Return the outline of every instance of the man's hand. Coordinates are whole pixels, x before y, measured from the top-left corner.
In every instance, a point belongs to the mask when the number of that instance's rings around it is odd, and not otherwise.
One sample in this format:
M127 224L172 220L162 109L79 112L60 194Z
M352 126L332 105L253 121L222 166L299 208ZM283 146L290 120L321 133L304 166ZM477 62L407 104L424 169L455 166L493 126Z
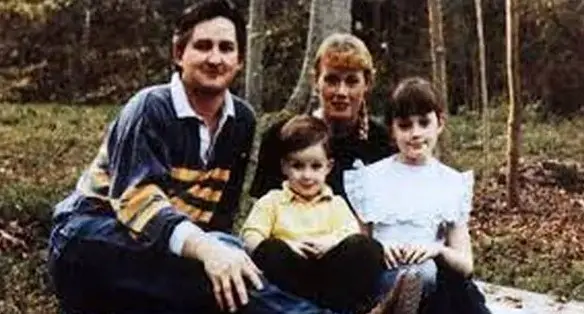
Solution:
M228 308L230 312L235 312L238 308L234 296L234 292L237 293L241 306L247 304L249 300L246 285L244 281L244 277L248 279L258 289L262 289L263 285L260 278L261 271L256 266L248 255L243 250L230 247L216 239L211 237L205 237L203 238L188 238L183 248L183 255L187 257L198 259L203 263L206 272L213 285L213 292L218 305L221 310Z

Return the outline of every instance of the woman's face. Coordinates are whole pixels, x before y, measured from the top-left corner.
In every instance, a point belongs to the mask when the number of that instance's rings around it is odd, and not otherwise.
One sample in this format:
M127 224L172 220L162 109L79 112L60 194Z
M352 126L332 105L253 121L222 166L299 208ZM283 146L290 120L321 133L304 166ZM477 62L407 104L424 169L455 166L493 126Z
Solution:
M323 109L325 119L330 120L348 122L353 122L357 121L358 115L369 87L363 70L354 70L328 66L321 64L319 74L316 80L316 88L319 95L320 104Z

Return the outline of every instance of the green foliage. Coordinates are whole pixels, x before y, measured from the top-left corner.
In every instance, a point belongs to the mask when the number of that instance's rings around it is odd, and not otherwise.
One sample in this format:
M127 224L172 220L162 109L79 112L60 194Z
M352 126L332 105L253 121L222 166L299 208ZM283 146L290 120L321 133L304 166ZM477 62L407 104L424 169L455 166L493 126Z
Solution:
M170 69L170 38L172 23L186 2L181 0L153 1L126 1L122 0L82 1L63 0L25 1L8 0L0 3L0 100L19 102L54 101L80 103L121 102L142 86L167 80ZM520 8L522 97L524 101L540 100L542 112L570 115L581 111L584 86L584 52L579 40L584 34L584 7L573 1L538 1L523 1ZM399 79L412 75L430 76L430 66L426 0L407 1L356 1L352 9L355 33L365 41L373 54L378 76L370 101L376 111L387 98L387 94ZM266 111L278 110L285 104L297 80L303 57L310 1L286 1L268 0L266 4L266 47L264 57L264 88L263 101ZM450 1L445 4L445 33L450 108L453 113L467 106L475 110L478 106L478 69L475 15L472 1ZM504 68L504 9L500 0L483 1L489 90L492 97L504 96L506 83ZM242 94L243 80L241 75L234 86L235 92Z
M451 163L461 168L472 168L480 174L488 175L499 170L498 166L505 164L506 160L505 152L507 143L507 106L502 104L489 112L489 121L491 132L489 136L489 153L485 155L483 147L483 133L484 127L480 114L472 111L466 111L458 115L449 117L448 127L451 135L452 155ZM520 153L523 159L539 160L545 158L556 158L562 160L584 160L584 136L581 131L584 127L584 121L583 117L564 118L544 121L533 106L527 106L523 112L522 135Z

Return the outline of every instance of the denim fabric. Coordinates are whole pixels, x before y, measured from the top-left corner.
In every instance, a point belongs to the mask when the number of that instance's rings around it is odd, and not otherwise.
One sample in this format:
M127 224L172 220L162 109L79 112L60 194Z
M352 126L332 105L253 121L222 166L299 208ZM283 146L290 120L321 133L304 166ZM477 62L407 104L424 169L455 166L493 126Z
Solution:
M128 234L127 230L111 216L75 215L62 219L54 225L49 241L49 270L54 288L65 313L100 313L117 314L158 313L174 314L193 313L219 313L212 294L211 285L200 262L189 260L161 252L153 252L151 248L145 248ZM300 314L333 313L328 310L320 308L308 301L285 292L265 281L263 290L250 289L250 303L240 312L247 313L283 313ZM241 241L235 236L220 232L210 232L217 238L233 247L244 249Z

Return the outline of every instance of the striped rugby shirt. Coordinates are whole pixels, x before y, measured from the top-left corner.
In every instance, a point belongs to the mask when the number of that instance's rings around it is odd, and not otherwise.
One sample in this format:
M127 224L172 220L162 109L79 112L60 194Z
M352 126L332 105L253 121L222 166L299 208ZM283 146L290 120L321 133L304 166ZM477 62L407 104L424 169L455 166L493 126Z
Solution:
M196 117L177 113L176 95L172 93L174 78L171 84L159 85L144 89L131 98L111 125L96 157L77 183L76 192L57 206L55 215L68 212L87 212L114 215L137 238L166 247L174 228L183 221L191 221L205 230L230 231L237 208L256 123L252 108L241 99L227 92L226 102L232 102L233 114L224 116L222 126L213 138L205 162L201 146L201 121Z

